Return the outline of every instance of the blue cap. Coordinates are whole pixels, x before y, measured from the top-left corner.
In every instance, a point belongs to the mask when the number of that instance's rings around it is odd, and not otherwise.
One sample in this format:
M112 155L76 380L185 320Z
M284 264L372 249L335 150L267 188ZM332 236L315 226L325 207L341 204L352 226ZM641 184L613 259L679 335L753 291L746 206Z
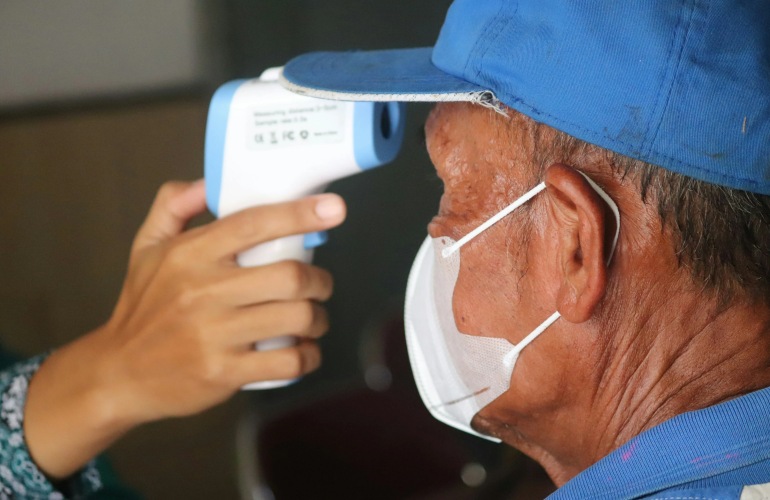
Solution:
M534 119L583 140L706 182L770 195L770 0L641 0L578 2L571 0L456 0L450 9L434 48L306 54L290 61L283 70L282 83L290 90L322 98L381 101L451 101L500 102Z

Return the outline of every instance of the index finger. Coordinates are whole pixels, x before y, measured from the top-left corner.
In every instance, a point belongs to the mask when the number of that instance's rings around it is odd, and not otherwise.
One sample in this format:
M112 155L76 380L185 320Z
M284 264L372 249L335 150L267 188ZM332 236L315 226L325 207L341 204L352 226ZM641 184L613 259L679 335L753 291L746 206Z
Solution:
M236 254L262 243L287 236L324 230L339 225L346 217L346 206L341 197L335 194L327 193L291 201L249 208L218 220L203 228L191 244L197 247L196 251L216 258Z

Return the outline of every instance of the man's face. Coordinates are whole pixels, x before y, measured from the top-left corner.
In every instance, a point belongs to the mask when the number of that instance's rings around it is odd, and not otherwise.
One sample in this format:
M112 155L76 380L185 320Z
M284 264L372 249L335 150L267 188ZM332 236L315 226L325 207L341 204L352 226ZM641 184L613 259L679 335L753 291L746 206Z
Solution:
M439 212L428 227L431 237L448 236L456 241L540 182L530 174L533 143L531 128L477 105L452 103L436 105L426 124L427 150L444 186ZM458 329L465 334L503 338L515 345L554 311L555 298L541 288L546 267L537 263L553 261L547 246L530 244L531 236L536 235L539 242L546 240L538 213L542 212L541 199L536 198L472 240L460 249L460 270L453 297L453 310ZM544 402L542 390L557 382L548 378L547 362L553 363L540 347L554 342L541 342L538 338L537 347L526 348L513 373L511 389L480 412L497 423L485 425L484 432L496 432L495 428L508 424L514 415L533 411L552 401L553 390Z

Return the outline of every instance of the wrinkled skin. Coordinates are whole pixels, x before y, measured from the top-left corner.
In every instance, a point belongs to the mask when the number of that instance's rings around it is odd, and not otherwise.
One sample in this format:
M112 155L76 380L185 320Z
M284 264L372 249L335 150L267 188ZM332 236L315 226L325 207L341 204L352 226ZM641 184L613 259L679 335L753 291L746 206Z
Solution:
M438 107L427 124L430 139L428 145L432 160L437 167L437 173L444 183L444 191L438 214L430 224L429 231L432 236L449 236L457 240L503 208L517 197L532 187L524 176L509 175L522 167L526 160L523 149L511 150L509 155L506 146L508 139L503 131L491 125L498 118L487 114L473 113L470 121L454 120L445 107ZM515 339L521 338L528 332L527 326L535 324L551 313L540 308L540 319L534 310L524 326L520 323L526 318L508 316L503 323L497 323L491 311L505 309L507 305L519 301L520 296L531 295L531 290L518 287L517 283L526 263L526 256L519 244L526 235L519 229L523 225L521 209L480 235L462 249L462 265L455 297L461 297L470 289L477 290L484 297L478 296L473 304L455 299L454 307L458 328L465 333L497 337L508 337L504 332L516 331ZM492 246L507 250L502 252L486 252ZM492 129L486 134L475 133L485 127Z
M453 298L454 316L459 330L467 334L505 338L515 345L555 310L563 316L523 351L512 375L510 389L478 413L471 424L481 432L496 436L539 461L559 486L637 434L680 413L709 406L770 384L770 315L767 307L738 296L727 308L718 309L716 300L693 282L688 272L679 266L668 231L663 228L652 204L643 203L631 175L623 179L598 158L583 158L584 165L547 164L541 179L532 163L537 148L549 139L549 130L517 114L509 118L477 105L452 103L436 105L426 124L427 149L445 188L438 213L429 226L431 236L451 236L455 241L544 179L548 190L461 248L461 267ZM615 229L606 205L586 184L575 168L590 174L618 204L621 214L620 240L610 266L606 265L607 243Z

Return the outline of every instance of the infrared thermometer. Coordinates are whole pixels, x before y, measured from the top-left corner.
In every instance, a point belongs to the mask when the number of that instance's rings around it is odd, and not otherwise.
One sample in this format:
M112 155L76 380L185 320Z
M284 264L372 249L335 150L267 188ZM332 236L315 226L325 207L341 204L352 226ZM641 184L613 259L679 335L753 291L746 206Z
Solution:
M393 102L354 102L326 100L295 94L283 88L278 81L281 68L269 68L257 79L231 81L221 86L212 97L207 120L204 163L207 205L211 212L220 218L249 207L287 201L322 192L332 181L383 165L394 159L400 149L404 136L405 104ZM327 236L324 232L286 237L263 243L238 255L237 260L240 266L258 266L289 259L310 262L315 248L326 242ZM256 350L268 350L294 345L295 339L289 335L255 343ZM294 380L279 380L249 384L243 388L262 389L285 386Z

